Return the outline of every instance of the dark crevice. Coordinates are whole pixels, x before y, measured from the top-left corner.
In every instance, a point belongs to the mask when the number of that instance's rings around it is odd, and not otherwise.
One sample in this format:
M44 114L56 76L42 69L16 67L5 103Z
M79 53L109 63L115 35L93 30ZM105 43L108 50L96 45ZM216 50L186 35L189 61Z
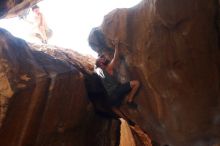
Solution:
M218 48L220 51L219 45L220 47L220 4L218 0L215 0L215 5L216 7L215 11L216 9L215 14L215 19L213 20L215 20L214 24L217 31L218 44Z

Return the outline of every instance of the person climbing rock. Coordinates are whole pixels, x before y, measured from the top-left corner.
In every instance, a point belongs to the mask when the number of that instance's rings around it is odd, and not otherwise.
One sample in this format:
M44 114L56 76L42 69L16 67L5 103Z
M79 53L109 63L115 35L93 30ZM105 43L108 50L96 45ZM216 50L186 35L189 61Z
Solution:
M112 106L119 106L124 101L131 107L132 107L136 108L137 106L134 102L134 97L140 85L139 81L137 80L132 80L128 82L124 83L121 83L115 78L114 73L114 69L116 68L119 56L119 45L120 41L118 40L116 40L112 42L114 46L115 50L113 59L112 60L108 60L104 55L100 55L97 59L95 65L95 71L100 77L104 87L106 90L110 99L109 101Z
M34 35L40 39L41 39L41 42L45 44L47 44L48 40L48 37L49 39L52 35L52 30L48 27L44 17L42 13L41 14L39 6L35 5L32 7L32 11L34 14L34 22L31 23L35 26L33 27Z

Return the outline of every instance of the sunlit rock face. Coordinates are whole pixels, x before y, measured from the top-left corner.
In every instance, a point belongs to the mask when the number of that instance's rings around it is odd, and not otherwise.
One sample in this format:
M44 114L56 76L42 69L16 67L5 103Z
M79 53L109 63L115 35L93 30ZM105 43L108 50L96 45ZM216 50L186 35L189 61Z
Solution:
M1 0L0 3L0 18L5 17L12 17L17 15L27 8L28 8L33 5L42 0Z
M29 45L23 40L13 37L10 33L3 29L0 29L0 145L5 146L60 146L64 145L77 146L85 146L89 145L100 146L104 145L109 146L115 146L119 141L118 139L120 124L118 120L103 118L95 114L93 106L89 100L85 86L85 76L90 74L92 70L93 58L86 57L67 49L61 49L50 46L43 46ZM41 51L34 49L35 48L41 49ZM85 61L90 59L90 62Z
M110 57L112 57L114 50L112 49L111 40L118 38L123 42L120 44L121 52L120 64L117 69L118 75L122 82L134 79L140 80L142 85L136 97L135 102L139 105L136 110L130 109L126 107L121 108L125 114L151 136L153 140L162 145L179 146L212 146L220 144L220 117L219 76L219 50L217 24L217 17L218 1L212 0L143 0L141 3L130 9L117 9L106 15L100 29L103 33L109 48L100 50L94 48L97 52L106 54ZM97 38L90 38L94 44L99 43Z

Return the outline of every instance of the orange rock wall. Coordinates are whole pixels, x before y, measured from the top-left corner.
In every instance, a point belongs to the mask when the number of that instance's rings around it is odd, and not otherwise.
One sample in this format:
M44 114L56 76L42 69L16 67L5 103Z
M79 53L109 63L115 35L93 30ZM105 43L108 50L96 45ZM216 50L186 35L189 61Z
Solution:
M142 128L150 134L152 139L162 144L166 144L174 146L184 146L189 145L196 146L200 145L209 146L220 143L220 120L219 73L219 43L217 25L217 16L218 2L214 0L143 0L141 3L130 9L116 9L105 16L103 23L100 28L103 33L109 45L111 46L111 40L118 38L122 41L121 48L121 61L118 69L120 81L127 81L133 79L137 79L141 81L142 86L135 100L138 104L138 110L131 110L127 108L123 108L125 114ZM113 56L113 50L104 49L99 51Z

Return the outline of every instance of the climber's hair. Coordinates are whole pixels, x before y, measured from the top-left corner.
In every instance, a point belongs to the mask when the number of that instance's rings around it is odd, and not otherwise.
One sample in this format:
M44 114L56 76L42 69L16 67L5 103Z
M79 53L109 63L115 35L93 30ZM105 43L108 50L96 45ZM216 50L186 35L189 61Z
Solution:
M101 67L99 59L97 59L95 63L95 68Z
M34 9L38 9L40 7L37 5L33 5L35 6L32 6L31 10L32 8L32 12Z

